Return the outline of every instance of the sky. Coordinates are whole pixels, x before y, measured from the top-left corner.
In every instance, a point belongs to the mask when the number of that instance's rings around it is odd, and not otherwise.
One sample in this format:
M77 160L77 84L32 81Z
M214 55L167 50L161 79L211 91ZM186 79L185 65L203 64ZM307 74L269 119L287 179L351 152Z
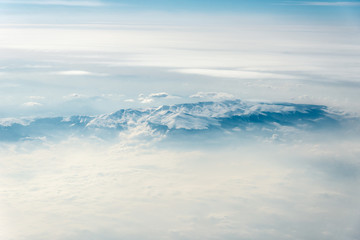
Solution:
M359 240L360 125L360 1L206 0L123 0L0 0L0 238L8 240L157 239L336 239Z
M0 117L14 117L86 114L101 114L128 107L142 107L144 102L140 96L165 92L170 96L166 99L160 98L147 101L148 106L192 101L189 97L199 92L224 92L242 99L257 99L283 101L303 99L309 103L324 104L327 100L335 107L340 105L350 111L359 108L357 97L359 66L358 52L359 48L359 5L357 1L336 2L332 1L245 1L238 1L109 1L1 1L1 35L0 40L2 52L0 73L2 89ZM325 83L327 90L323 91Z

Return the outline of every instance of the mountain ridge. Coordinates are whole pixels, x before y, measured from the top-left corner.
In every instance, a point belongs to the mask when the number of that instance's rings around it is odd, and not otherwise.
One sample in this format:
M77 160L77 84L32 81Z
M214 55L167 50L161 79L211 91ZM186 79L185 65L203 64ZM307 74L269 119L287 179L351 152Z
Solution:
M226 101L210 102L187 103L172 105L165 105L157 107L144 109L121 109L113 113L94 116L82 116L60 117L25 119L20 120L18 119L4 121L0 121L0 140L4 141L9 140L18 140L26 138L75 134L88 135L97 135L101 136L105 131L107 135L115 135L121 131L130 129L140 125L146 125L156 131L161 131L164 133L180 131L208 131L214 129L221 131L243 130L247 132L249 128L260 130L265 127L269 129L274 129L280 126L290 126L301 129L311 129L325 127L323 126L337 125L343 116L329 112L327 106L305 104L283 103L250 102L238 100L224 100Z

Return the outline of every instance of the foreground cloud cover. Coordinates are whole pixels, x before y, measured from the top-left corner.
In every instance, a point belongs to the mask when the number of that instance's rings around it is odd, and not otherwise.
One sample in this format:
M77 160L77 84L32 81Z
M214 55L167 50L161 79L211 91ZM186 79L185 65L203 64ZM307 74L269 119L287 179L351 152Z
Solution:
M232 100L221 102L207 102L167 106L151 109L129 109L102 116L2 121L1 136L7 131L9 135L0 145L1 167L1 208L0 221L6 230L0 233L3 239L120 239L264 239L309 239L357 239L360 234L357 227L360 220L358 210L360 166L358 160L360 156L359 121L340 114L329 111L325 106L247 102ZM21 133L26 134L19 138L10 139ZM69 134L65 133L72 128L76 128Z
M41 118L1 119L1 136L0 151L1 163L0 178L2 185L0 223L8 229L0 233L3 239L99 239L239 239L309 239L357 239L360 234L357 227L359 222L358 208L360 171L360 158L359 119L346 114L332 111L327 106L287 103L253 102L237 100L224 100L217 102L188 103L140 109L123 109L106 115ZM167 95L162 93L152 95L158 97Z

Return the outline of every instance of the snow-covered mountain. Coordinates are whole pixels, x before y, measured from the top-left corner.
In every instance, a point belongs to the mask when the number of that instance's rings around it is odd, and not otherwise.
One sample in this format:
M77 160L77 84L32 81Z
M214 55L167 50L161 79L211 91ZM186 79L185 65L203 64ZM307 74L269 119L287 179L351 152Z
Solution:
M73 134L79 134L83 136L90 135L94 135L100 137L115 136L121 131L128 130L136 127L140 125L145 125L154 131L159 131L163 133L213 131L250 131L265 129L274 129L284 126L290 126L295 128L308 129L314 129L338 125L342 116L329 112L326 106L284 103L247 102L239 100L228 100L219 102L205 102L181 104L170 106L161 106L157 108L139 109L122 109L114 113L97 116L80 116L48 118L22 119L6 119L0 120L0 139L3 141L14 141L22 139L29 139L43 137L57 137L66 136Z

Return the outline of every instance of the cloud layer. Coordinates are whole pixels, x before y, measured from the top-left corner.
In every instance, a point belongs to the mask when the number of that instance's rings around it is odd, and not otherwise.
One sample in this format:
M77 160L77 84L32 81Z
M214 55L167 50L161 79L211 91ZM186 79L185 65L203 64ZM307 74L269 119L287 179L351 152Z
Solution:
M35 139L21 144L1 144L0 151L1 208L0 221L7 228L0 233L1 238L19 240L52 239L56 240L115 239L274 239L338 239L353 240L358 238L358 203L360 196L358 188L360 178L359 151L360 147L358 138L338 140L314 133L310 136L297 134L296 142L267 142L251 139L241 142L224 138L204 138L200 146L197 136L187 135L184 141L179 138L171 147L147 139L148 129L139 126L137 130L122 135L122 141L109 144L95 138L80 138L74 137L56 144L48 143L42 147Z
M280 74L261 72L249 71L233 70L211 69L178 69L173 71L186 74L202 75L206 76L222 78L228 78L249 79L292 79L296 78L295 76Z
M322 104L352 111L360 110L357 90L360 86L358 78L359 74L358 59L359 54L358 33L354 26L341 23L334 25L322 25L288 21L284 26L284 21L263 19L250 28L246 23L252 19L244 18L216 25L206 18L201 26L192 24L164 25L138 24L130 30L128 25L103 23L71 24L13 24L0 26L2 53L0 60L3 66L0 85L4 90L1 96L0 107L4 109L2 117L9 117L29 115L72 115L80 112L87 115L104 113L123 107L140 107L145 103L149 105L180 103L173 96L191 96L198 92L223 92L242 99L261 99L273 101L303 101L305 94L307 103ZM124 95L123 99L109 99L103 104L94 105L90 98L81 105L67 105L63 97L73 92L78 92L88 96L102 96L103 94ZM48 92L46 102L35 101L43 104L42 108L20 114L24 102L29 102L22 96L43 95ZM152 93L168 93L168 97L156 98ZM48 66L39 68L29 68L29 66ZM23 62L14 61L14 55ZM132 98L133 102L123 101ZM145 95L139 97L139 92Z

